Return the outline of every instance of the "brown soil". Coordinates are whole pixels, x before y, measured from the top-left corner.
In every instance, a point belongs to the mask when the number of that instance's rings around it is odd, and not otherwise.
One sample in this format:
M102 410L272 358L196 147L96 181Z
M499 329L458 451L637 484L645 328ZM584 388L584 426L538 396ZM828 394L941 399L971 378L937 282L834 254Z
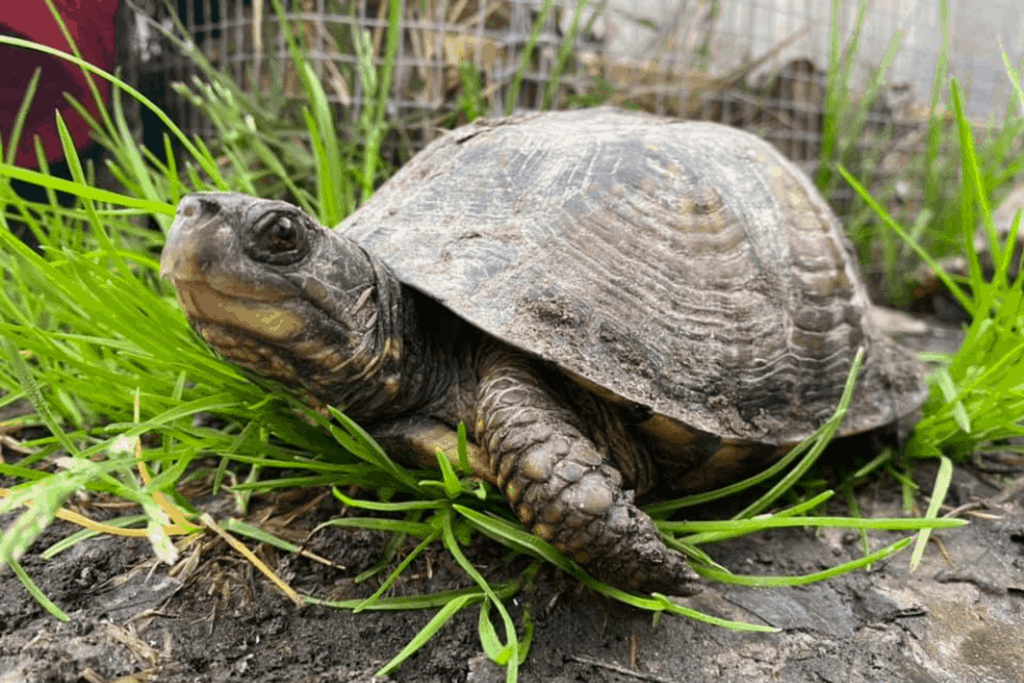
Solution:
M816 682L1017 683L1024 681L1024 500L1019 492L1000 493L966 470L957 472L951 500L955 504L977 503L969 527L935 534L921 569L908 573L909 551L875 567L802 588L754 589L716 584L682 603L727 618L777 626L779 634L737 633L666 614L655 625L650 615L605 599L551 568L542 568L534 585L508 604L517 622L525 605L537 630L520 681ZM154 562L147 542L97 538L77 545L47 562L38 553L75 529L56 522L23 560L23 566L48 596L72 618L64 624L47 615L8 569L0 577L0 682L149 680L167 682L370 681L375 671L398 652L432 616L432 612L344 612L309 605L300 610L235 553L212 538L184 554L178 578ZM817 571L861 555L859 538L850 532L794 530L762 534L708 548L716 560L738 573L795 574ZM376 533L335 529L316 535L308 548L344 566L343 570L263 549L262 557L299 592L335 599L366 595L378 584L354 586L352 578L381 558L386 538ZM461 613L388 681L504 681L504 673L483 656L477 633L478 607ZM393 592L411 594L469 585L467 579L442 550L415 562ZM495 544L480 538L470 546L471 559L492 581L515 576L526 564ZM880 517L898 514L897 491L878 482L860 492L865 513ZM318 518L338 513L332 497L322 497L309 514ZM873 547L892 542L897 536L873 532Z

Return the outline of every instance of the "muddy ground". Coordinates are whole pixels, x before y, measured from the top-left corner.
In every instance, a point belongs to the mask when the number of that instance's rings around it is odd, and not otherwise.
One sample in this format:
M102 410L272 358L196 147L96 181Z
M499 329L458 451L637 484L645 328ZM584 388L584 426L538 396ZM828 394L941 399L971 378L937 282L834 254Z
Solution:
M778 634L738 633L668 615L654 626L650 615L604 599L553 568L542 568L532 589L522 592L511 606L517 616L526 604L536 629L529 658L519 674L522 681L567 681L807 682L1020 683L1024 676L1024 496L1019 490L997 490L967 470L958 471L950 503L974 508L960 515L972 521L967 528L937 533L918 572L908 574L909 551L882 565L803 588L755 589L715 584L682 603L723 617L777 626ZM27 572L72 620L64 624L47 615L8 569L0 577L0 683L67 681L265 682L278 681L368 681L430 618L431 612L352 613L311 606L298 609L240 557L213 538L185 551L177 569L155 564L147 542L100 538L84 542L46 562L38 552L75 528L56 522L23 560ZM716 560L739 573L796 574L815 571L860 556L858 536L838 530L819 534L793 528L708 547ZM344 566L343 570L262 549L261 554L299 592L336 599L367 595L377 584L355 586L351 578L380 559L386 538L371 532L335 529L316 535L308 547ZM465 610L387 681L504 681L503 673L483 657L477 634L478 609ZM464 575L442 551L415 563L394 592L411 594L469 585ZM471 559L492 581L513 576L526 565L487 539L479 539L470 546ZM303 519L285 520L292 532L339 511L334 498L311 491L304 500L275 501L276 509L305 506ZM896 487L879 480L859 492L865 512L874 516L898 515ZM875 547L894 541L897 536L873 533ZM924 467L919 474L927 491L930 472ZM255 502L254 515L269 503ZM97 514L96 500L85 507Z

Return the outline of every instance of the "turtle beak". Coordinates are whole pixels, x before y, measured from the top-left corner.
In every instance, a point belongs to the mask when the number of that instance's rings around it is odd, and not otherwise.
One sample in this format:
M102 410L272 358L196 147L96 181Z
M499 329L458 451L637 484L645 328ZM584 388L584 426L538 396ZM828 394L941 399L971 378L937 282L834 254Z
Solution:
M179 204L176 218L170 230L162 255L160 273L177 285L179 281L206 281L210 267L226 254L230 253L234 236L230 226L222 219L223 208L221 202L211 197L202 195L190 195L183 198Z

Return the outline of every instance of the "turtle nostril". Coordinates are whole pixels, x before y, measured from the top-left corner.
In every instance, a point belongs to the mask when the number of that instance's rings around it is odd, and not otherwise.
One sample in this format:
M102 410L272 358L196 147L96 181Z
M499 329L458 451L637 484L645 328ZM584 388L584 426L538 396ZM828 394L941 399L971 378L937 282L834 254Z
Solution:
M200 203L198 199L194 197L186 197L180 201L178 209L179 214L183 217L190 218L195 216L200 211Z
M183 218L190 219L197 219L203 216L214 216L220 213L222 209L221 201L200 195L190 195L181 199L178 206L178 215Z

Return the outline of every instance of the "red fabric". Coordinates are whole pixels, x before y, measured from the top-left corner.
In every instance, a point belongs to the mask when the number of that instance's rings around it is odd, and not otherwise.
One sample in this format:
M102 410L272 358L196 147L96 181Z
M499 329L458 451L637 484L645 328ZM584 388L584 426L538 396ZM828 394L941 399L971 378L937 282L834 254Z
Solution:
M63 157L54 114L55 110L60 111L78 148L82 148L89 143L89 126L64 99L62 92L71 93L95 118L98 110L81 69L69 62L36 51L0 44L0 132L6 145L26 89L36 67L42 68L40 80L21 138L16 160L19 165L37 167L33 138L38 134L44 143L48 160L52 162ZM85 60L106 70L112 70L114 63L115 16L119 0L54 0L54 4ZM0 33L34 41L68 53L72 52L59 26L43 0L0 0ZM110 88L105 80L94 75L93 79L105 100Z

